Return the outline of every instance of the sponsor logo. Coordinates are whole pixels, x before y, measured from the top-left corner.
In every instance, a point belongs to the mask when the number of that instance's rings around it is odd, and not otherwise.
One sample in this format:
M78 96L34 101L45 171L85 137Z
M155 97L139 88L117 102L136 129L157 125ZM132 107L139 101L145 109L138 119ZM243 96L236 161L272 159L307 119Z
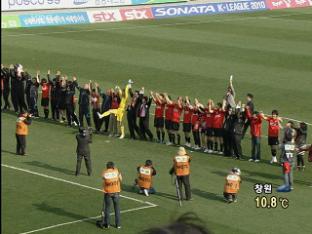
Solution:
M161 18L181 16L195 15L212 14L230 13L239 12L247 12L252 11L263 10L267 8L264 0L256 0L254 1L242 1L238 2L218 3L212 3L193 5L181 5L177 6L159 7L152 7L152 11L155 18Z
M89 2L87 1L89 0L73 0L73 4L76 5L82 5Z
M122 20L135 20L150 19L154 18L152 13L151 8L140 8L136 9L120 9L120 13L122 18Z
M1 17L1 28L14 28L21 27L19 17L15 15L4 15L2 16Z
M126 5L131 5L131 0L95 0L95 5L98 6L111 6Z
M92 23L108 22L121 21L122 19L120 13L118 9L114 9L112 10L92 11L89 11L88 13L91 24Z
M21 15L19 16L22 28L23 27L29 27L48 26L58 25L75 24L84 24L89 23L89 21L88 16L86 12L72 12L70 13L61 13L39 14L31 14Z
M41 6L54 5L59 5L61 2L61 0L7 0L7 1L9 8L24 7L31 7Z
M296 8L312 6L312 0L266 0L267 5L269 9L275 9L292 8Z

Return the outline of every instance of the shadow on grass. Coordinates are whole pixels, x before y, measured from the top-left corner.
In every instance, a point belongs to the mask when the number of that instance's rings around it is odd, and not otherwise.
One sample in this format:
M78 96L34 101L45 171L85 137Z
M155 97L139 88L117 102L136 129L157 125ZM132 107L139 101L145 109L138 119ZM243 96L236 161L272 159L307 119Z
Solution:
M196 189L192 189L192 193L198 196L211 200L218 201L224 203L223 197L219 194L217 194L205 191L195 188Z
M16 156L20 156L18 155L14 152L2 149L1 152L9 154Z
M34 207L41 211L56 214L54 215L66 217L74 219L74 221L77 220L85 219L89 218L89 217L78 214L71 212L67 211L63 208L55 207L50 205L45 202L44 202L37 204L33 204ZM93 220L85 220L84 222L95 224L95 219Z
M60 172L64 174L71 175L75 175L75 171L64 168L61 168L50 165L49 164L37 161L33 161L29 162L22 162L28 165L37 167L46 169L54 171Z

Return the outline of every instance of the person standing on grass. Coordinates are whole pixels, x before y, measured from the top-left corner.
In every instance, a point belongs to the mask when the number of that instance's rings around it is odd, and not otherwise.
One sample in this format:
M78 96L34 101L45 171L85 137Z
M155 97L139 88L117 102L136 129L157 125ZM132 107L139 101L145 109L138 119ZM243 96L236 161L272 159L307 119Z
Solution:
M300 148L304 146L305 146L307 137L307 124L303 122L301 122L298 129L297 127L296 129L296 133L297 133L295 141L296 145L296 148ZM299 151L301 152L297 152L297 169L300 170L304 171L305 167L304 160L304 151Z
M1 64L1 93L2 91L1 100L1 108L2 106L2 98L3 96L4 104L3 111L8 110L10 109L11 105L9 101L10 89L10 72L9 68L3 66L5 65Z
M41 105L44 111L44 118L47 119L48 119L49 113L49 105L50 93L51 87L50 83L48 83L46 78L42 78L40 83L41 87L42 94L41 95Z
M79 117L80 127L83 127L83 121L85 116L87 123L88 128L89 127L91 127L90 108L90 101L91 87L90 85L92 81L90 79L90 82L85 84L84 84L83 88L79 86L75 87L79 90L80 94L79 92Z
M39 118L38 105L38 90L40 81L39 80L39 71L38 71L35 78L34 76L31 80L31 82L29 92L30 103L29 104L30 114L32 114L35 118Z
M142 165L137 167L138 177L135 181L135 187L139 190L137 191L141 194L145 193L144 194L147 196L149 196L149 194L153 194L155 193L155 189L152 186L152 177L156 175L156 171L151 160L146 160L145 165Z
M247 102L245 106L245 108L248 108L251 113L253 113L255 109L254 103L253 102L253 98L254 98L253 94L249 93L246 96ZM244 130L243 132L242 139L243 139L249 126L250 126L250 120L247 118L246 118L244 126ZM247 113L246 111L245 109L245 113Z
M214 105L213 100L209 99L208 102L207 108L205 108L205 112L206 130L206 137L207 143L206 141L207 147L207 148L204 152L208 153L212 153L213 151L214 134L213 125L214 119L214 115L213 111Z
M96 223L98 227L103 229L104 228L106 229L110 227L110 213L111 201L112 199L113 203L115 214L115 226L118 230L119 229L121 228L120 215L120 210L119 201L120 197L121 187L122 176L120 172L115 166L113 162L108 162L106 166L106 170L102 171L103 186L104 198L102 216L102 220L97 221Z
M193 107L191 106L190 101L188 95L187 97L186 95L185 100L183 115L183 130L185 138L185 146L190 147L191 147L191 138L190 136L192 128L192 124L191 120L193 111Z
M179 149L176 156L174 156L173 161L173 166L169 172L171 175L175 174L176 176L177 182L179 186L180 194L182 194L182 184L183 184L185 192L185 196L187 201L191 200L191 188L189 179L190 175L190 168L191 156L187 155L187 153L184 147L179 147Z
M167 132L168 138L168 140L167 145L171 145L173 144L172 129L172 117L174 105L172 102L171 104L166 101L165 111L165 128ZM166 95L170 101L171 99L171 97L166 94L164 94L164 98ZM166 100L166 98L164 99Z
M65 100L66 112L66 116L68 124L69 127L74 126L72 125L76 126L80 126L78 118L75 112L75 90L78 85L75 76L73 76L72 79L72 81L70 80L67 81L66 86Z
M136 137L135 132L140 138L141 136L141 134L138 126L137 123L138 110L140 105L139 98L139 91L135 91L132 96L130 103L128 103L127 112L128 128L129 126L130 138L132 139L136 139Z
M213 111L213 117L214 115L213 123L214 141L214 151L219 154L223 154L224 149L223 144L223 136L224 132L223 130L223 126L225 115L225 108L226 102L227 101L223 100L223 104L219 102L216 107ZM219 149L218 147L219 145Z
M50 70L48 70L47 76L49 84L50 84L51 88L50 92L51 102L51 109L52 119L54 120L58 120L59 118L59 110L57 106L58 99L57 94L58 96L58 90L60 86L61 73L62 72L58 71L53 79L51 79L50 74Z
M246 115L247 117L250 122L250 132L252 137L251 140L252 144L252 148L251 159L248 160L251 162L259 162L261 157L261 151L260 153L261 145L261 130L262 124L263 114L256 111L255 110L252 114L250 111L248 107L247 106Z
M232 157L234 152L233 153L234 146L233 137L233 131L235 115L235 108L229 107L226 116L225 114L225 118L223 127L224 135L223 133L224 151L224 156L228 157Z
M98 115L97 113L100 112L100 108L101 104L100 103L99 86L96 82L95 84L95 87L91 87L91 102L92 110L93 120L95 127L95 129L96 133L100 133L101 124L101 120Z
M282 119L278 117L278 111L273 109L272 114L270 117L264 116L262 118L268 122L268 143L271 149L272 159L270 163L277 163L277 157L276 157L279 144L279 135L280 129L282 129L281 123Z
M25 81L29 76L30 78L29 74L23 71L23 66L20 64L16 64L15 66L11 65L10 67L11 85L11 95L14 108L14 109L16 113L20 112L24 112L27 111L27 106L25 102Z
M31 123L31 119L32 115L25 112L21 112L18 117L17 121L16 122L16 141L17 139L16 154L18 155L25 156L26 154L26 138L28 134L28 125L32 124Z
M232 108L234 109L236 107L235 98L235 92L233 84L233 75L231 75L230 78L229 83L225 96L226 106L225 106L228 110L230 106Z
M226 177L225 182L226 180L224 187L224 193L223 193L225 201L229 203L236 202L237 202L237 195L239 191L241 182L241 178L240 176L241 172L239 168L233 168L230 172Z
M79 128L79 133L76 135L77 145L76 151L77 155L77 159L76 170L75 174L77 177L80 173L81 165L83 157L84 158L87 170L88 177L89 176L91 176L92 172L91 158L90 153L90 149L89 144L92 143L92 133L90 129L87 130L83 128Z
M102 92L100 88L101 87L98 87L99 93L102 99L101 109L101 113L103 113L107 111L111 108L112 98L112 93L110 89L107 89L106 92ZM103 121L101 119L100 125L102 125L102 121L103 123L104 121L104 133L106 133L108 132L109 122L110 116L105 116L104 118L103 116Z
M156 106L155 109L154 122L154 126L156 129L157 139L158 143L165 143L165 139L164 122L164 118L165 100L164 95L162 94L155 93L155 94L151 91L150 93L153 100Z
M200 119L199 117L202 112L203 108L204 109L202 104L195 98L195 101L193 106L192 107L192 114L191 118L192 128L192 132L194 141L194 145L193 149L195 150L199 150L201 147L200 130Z
M236 108L234 116L233 125L232 138L233 136L233 145L234 157L237 159L241 159L242 157L243 156L241 143L244 126L245 120L244 106L239 102L239 103Z
M152 99L151 97L143 96L143 94L139 95L141 96L140 99L141 99L139 109L139 125L140 129L141 137L143 140L147 140L146 135L147 134L149 138L150 141L153 141L153 135L149 128L149 110L151 105ZM141 89L144 90L144 88Z

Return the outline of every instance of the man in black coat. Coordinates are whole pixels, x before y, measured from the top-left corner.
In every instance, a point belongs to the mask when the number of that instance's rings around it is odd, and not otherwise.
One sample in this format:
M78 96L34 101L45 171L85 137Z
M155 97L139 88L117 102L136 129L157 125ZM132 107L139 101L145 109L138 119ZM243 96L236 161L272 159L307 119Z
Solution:
M1 64L1 98L3 94L4 105L3 110L11 109L10 108L11 106L9 101L10 87L10 72L9 68L3 66L5 65ZM1 108L2 106L2 98L1 100Z
M23 112L27 111L27 106L25 102L25 81L29 75L25 72L23 70L23 66L20 64L16 64L15 66L11 65L10 67L11 85L11 97L15 112Z
M89 144L92 143L92 133L90 127L88 130L81 128L79 128L79 132L76 136L77 144L77 150L76 148L77 158L76 171L75 175L78 176L80 173L81 165L83 157L84 158L87 170L88 177L89 176L91 176L92 172L92 168L90 155L90 151Z

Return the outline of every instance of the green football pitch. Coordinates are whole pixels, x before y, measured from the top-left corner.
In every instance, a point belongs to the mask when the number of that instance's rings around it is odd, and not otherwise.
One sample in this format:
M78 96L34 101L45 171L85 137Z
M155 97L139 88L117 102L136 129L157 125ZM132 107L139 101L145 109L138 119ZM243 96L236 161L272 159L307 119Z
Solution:
M75 162L75 138L76 130L51 121L35 120L30 127L30 134L27 140L27 157L15 156L15 139L14 135L16 116L7 112L2 114L1 126L2 194L2 233L9 234L32 233L103 233L95 225L96 217L101 214L102 200L100 173L108 160L114 161L124 176L121 202L122 216L122 229L109 229L106 233L137 233L147 228L166 224L183 213L191 211L196 213L214 233L302 233L311 233L312 195L312 164L306 161L307 167L304 172L295 172L294 191L284 194L275 193L275 188L282 183L280 166L269 164L270 152L267 146L266 125L263 126L262 151L262 162L255 164L245 160L237 161L219 156L193 152L191 183L194 200L179 207L175 195L175 188L168 173L177 148L148 142L115 139L95 134L91 149L94 174L90 177L86 176L85 167L81 176L74 177ZM76 75L80 84L92 80L96 81L105 89L118 85L123 86L130 77L135 81L135 89L144 86L147 90L167 92L172 96L187 95L193 98L197 97L205 104L208 98L221 101L230 74L234 74L234 85L239 99L244 100L245 93L252 92L255 96L256 109L267 113L276 108L283 116L312 123L312 80L312 8L253 13L168 19L153 21L137 21L122 23L2 30L2 52L1 59L4 64L21 63L32 75L39 69L44 75L49 68L54 72L60 70L69 76ZM134 193L132 189L133 180L136 176L136 167L147 159L152 159L159 174L153 179L157 194L147 197ZM225 175L234 166L241 168L243 181L238 202L230 205L223 202L222 195ZM273 193L268 197L288 198L290 207L283 209L279 203L277 208L256 208L254 187L254 183L273 183ZM247 159L250 154L250 139L248 135L242 144ZM311 128L308 139L312 141Z

